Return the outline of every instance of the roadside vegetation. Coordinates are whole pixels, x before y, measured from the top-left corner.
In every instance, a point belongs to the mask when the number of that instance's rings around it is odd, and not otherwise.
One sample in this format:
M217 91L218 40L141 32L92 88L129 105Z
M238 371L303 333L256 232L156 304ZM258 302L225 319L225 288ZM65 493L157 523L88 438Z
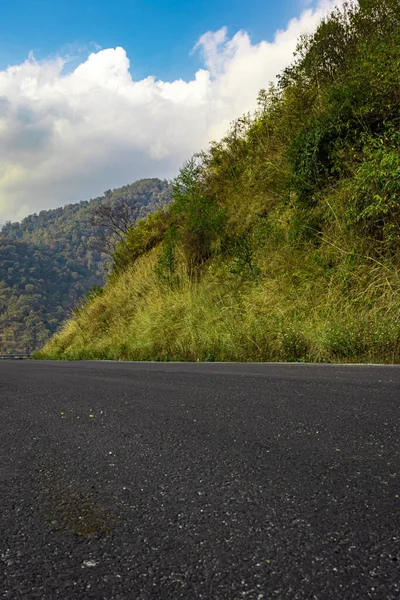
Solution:
M300 38L293 64L280 74L277 84L259 92L257 113L239 118L222 141L212 143L209 149L187 161L172 185L173 203L130 228L122 242L116 243L111 274L104 288L95 289L37 356L41 358L74 359L179 360L400 362L400 0L360 0L334 12L320 24L314 34Z

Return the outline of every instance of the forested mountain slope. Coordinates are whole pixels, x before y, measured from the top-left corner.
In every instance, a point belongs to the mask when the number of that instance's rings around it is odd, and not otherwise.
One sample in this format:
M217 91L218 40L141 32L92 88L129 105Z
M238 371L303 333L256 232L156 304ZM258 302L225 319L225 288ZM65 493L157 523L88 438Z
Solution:
M75 264L45 247L38 248L32 244L13 240L8 240L0 237L0 352L31 351L43 345L69 313L76 300L87 290L87 283L88 268ZM102 278L90 273L92 282L100 283Z
M125 202L145 212L154 210L159 206L169 202L169 186L167 182L156 179L145 179L112 191L107 191L102 197L29 216L20 223L6 223L0 232L0 352L19 351L32 351L43 345L71 313L79 298L94 286L102 285L104 281L106 256L99 251L98 241L101 234L98 219L93 222L95 212L101 206L113 207Z
M293 64L281 73L278 84L260 92L257 113L239 118L225 138L186 163L173 185L173 202L168 209L156 212L128 232L113 254L113 274L102 291L91 297L39 355L50 358L110 358L176 360L201 360L400 361L400 0L360 0L333 11L310 36L301 36Z

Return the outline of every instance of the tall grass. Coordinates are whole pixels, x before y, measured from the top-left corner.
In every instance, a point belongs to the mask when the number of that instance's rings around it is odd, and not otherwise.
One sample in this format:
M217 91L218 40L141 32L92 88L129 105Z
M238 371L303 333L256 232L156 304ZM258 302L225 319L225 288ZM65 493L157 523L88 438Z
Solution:
M190 279L182 262L174 286L160 280L156 270L158 250L154 250L106 287L103 294L93 299L68 322L62 331L51 340L37 357L53 359L100 359L182 361L318 361L345 362L400 362L400 321L399 317L400 277L398 270L388 270L377 264L369 265L366 259L355 267L343 264L341 270L326 268L312 253L274 252L259 261L259 273L253 280L243 279L229 272L229 263L214 261L198 283Z

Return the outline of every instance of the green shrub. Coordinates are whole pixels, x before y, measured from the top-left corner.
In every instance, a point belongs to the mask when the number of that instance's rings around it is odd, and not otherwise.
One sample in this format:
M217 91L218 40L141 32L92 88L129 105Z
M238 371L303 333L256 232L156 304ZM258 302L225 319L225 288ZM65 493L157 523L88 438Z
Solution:
M175 225L171 225L165 235L161 246L161 250L156 267L156 273L161 280L167 282L171 285L178 279L175 277L176 271L177 229Z
M364 136L365 143L360 163L356 167L353 178L348 180L347 188L351 202L348 213L349 223L357 225L368 235L382 242L386 249L394 249L400 247L400 135L398 131L389 130L383 135L376 138L369 136Z
M220 241L225 229L226 221L226 212L224 208L219 208L213 198L204 192L201 186L201 166L192 158L184 165L172 186L172 196L174 201L171 207L171 213L177 217L177 236L181 244L191 273L196 276L204 262L209 259Z

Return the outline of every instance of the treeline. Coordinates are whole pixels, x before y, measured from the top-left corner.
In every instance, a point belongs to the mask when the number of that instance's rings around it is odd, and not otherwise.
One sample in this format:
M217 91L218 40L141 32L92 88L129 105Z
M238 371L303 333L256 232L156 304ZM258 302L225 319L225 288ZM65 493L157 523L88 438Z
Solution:
M280 74L277 84L259 92L257 114L240 117L225 137L187 162L172 185L173 204L133 226L115 248L112 267L113 276L100 295L93 296L46 348L42 356L79 358L88 357L212 360L326 360L399 362L400 358L400 285L399 281L400 219L400 0L360 0L333 11L311 35L300 37L294 62Z
M82 296L92 288L103 284L107 269L107 248L100 244L104 227L108 228L108 238L113 234L110 220L117 215L120 206L130 207L131 225L137 217L169 202L169 183L156 179L146 179L113 191L109 190L101 197L28 216L20 223L6 223L0 231L0 352L26 351L30 352L40 348L70 315ZM104 214L110 218L104 220Z

